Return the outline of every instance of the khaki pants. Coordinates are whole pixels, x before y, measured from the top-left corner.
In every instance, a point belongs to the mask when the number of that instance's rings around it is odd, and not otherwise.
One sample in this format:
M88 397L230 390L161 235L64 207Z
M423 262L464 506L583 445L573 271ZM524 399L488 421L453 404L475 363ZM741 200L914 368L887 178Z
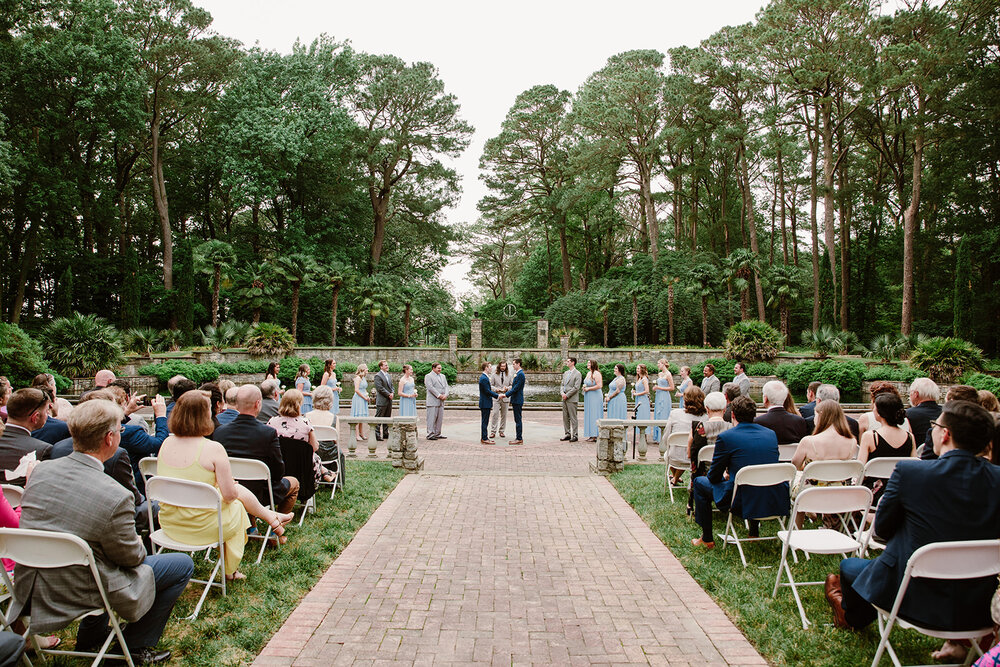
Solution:
M498 431L497 426L499 421L499 431L502 432L505 430L507 415L508 401L504 399L495 400L490 419L489 429L491 438Z
M563 401L562 406L564 434L573 438L578 437L578 401Z
M443 418L443 406L430 406L426 408L427 424L427 437L433 436L436 437L441 435L441 431Z

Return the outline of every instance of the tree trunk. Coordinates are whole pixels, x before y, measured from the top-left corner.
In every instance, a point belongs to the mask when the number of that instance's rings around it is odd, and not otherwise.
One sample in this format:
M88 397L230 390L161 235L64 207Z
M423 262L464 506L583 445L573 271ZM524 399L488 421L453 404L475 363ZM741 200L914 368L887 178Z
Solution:
M741 139L740 146L740 155L744 202L747 215L747 225L750 238L750 246L753 253L759 258L759 247L756 230L755 215L750 186L746 156L746 148ZM753 271L753 281L757 305L758 319L763 322L765 318L763 293L761 280L757 271Z
M337 326L337 315L339 294L340 288L338 287L333 289L331 316L331 346L336 348Z
M846 194L848 190L846 186L846 166L841 169L840 182L841 203L840 208L840 225L841 247L840 254L841 288L840 321L841 330L848 331L850 324L849 320L850 260L850 233L852 214L852 204Z
M835 228L834 166L832 116L832 102L831 98L825 98L821 103L822 133L823 153L824 241L828 254L831 273L833 304L833 312L837 314L837 266Z
M779 213L780 217L783 256L783 261L786 266L789 262L788 243L788 239L786 223L785 181L783 165L783 158L781 149L779 145L777 156Z
M169 291L173 289L173 260L172 233L170 224L168 203L160 153L160 143L159 110L154 110L151 125L151 172L153 196L159 222L163 247L163 278L165 290Z
M295 282L293 285L293 291L291 307L292 311L292 315L291 332L293 340L297 343L297 324L300 292L301 286L301 282Z
M370 250L370 259L371 267L370 274L374 274L380 261L384 242L388 218L389 190L385 187L377 191L371 186L370 191L370 197L373 208L373 235Z
M562 276L563 290L564 294L568 294L572 289L572 282L566 230L566 217L563 213L558 221L558 227L562 268Z
M632 306L633 338L633 346L637 348L637 330L638 314L637 297L633 296L632 299Z
M668 285L668 344L672 347L674 344L674 324L675 302L675 294L673 280Z
M742 289L740 295L740 301L741 321L745 321L748 319L749 305L749 289Z
M693 254L697 249L698 205L699 207L699 193L698 178L692 177L692 203L690 215L691 227L691 250Z
M786 299L783 297L780 301L780 308L781 328L785 341L786 346L790 338L789 325L789 314Z
M261 311L261 307L255 307L253 310L252 324L258 324L260 321Z
M651 167L647 164L639 164L640 175L640 194L642 198L643 215L642 216L641 233L645 236L652 259L656 261L658 257L658 224L652 199L651 188Z
M212 326L217 328L219 321L219 298L221 283L221 264L216 264L214 268L213 281L212 310Z
M375 318L374 314L370 314L369 332L368 339L368 347L374 346L374 334Z
M924 143L922 120L924 101L922 96L918 90L917 100L918 104L917 112L918 122L914 139L914 149L912 167L912 182L910 203L904 214L903 280L903 287L901 321L900 331L902 335L910 335L912 331L914 296L914 243L919 210L922 168L922 155Z
M674 234L674 248L680 250L682 234L682 178L680 174L675 174L672 179L673 183L673 204Z
M604 309L603 316L603 345L606 349L608 346L608 311Z
M813 127L807 123L811 155L810 188L810 216L812 243L813 295L813 305L812 328L814 332L819 330L820 307L819 250L817 213L818 201L818 119L816 119L817 126ZM806 116L808 121L808 112Z
M411 303L405 303L404 320L404 338L403 343L404 347L409 347L411 307Z
M708 311L707 298L702 296L701 303L702 324L703 340L703 347L708 347L709 345L707 333L708 326L707 325Z

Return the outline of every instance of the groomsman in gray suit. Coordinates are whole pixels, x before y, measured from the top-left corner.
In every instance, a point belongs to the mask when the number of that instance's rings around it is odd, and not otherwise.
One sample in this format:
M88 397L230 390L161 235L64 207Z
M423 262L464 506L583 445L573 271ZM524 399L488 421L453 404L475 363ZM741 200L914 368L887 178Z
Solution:
M381 360L378 365L380 370L375 376L374 381L376 392L376 417L391 417L394 394L392 390L392 385L391 378L388 372L388 362L385 360ZM375 429L376 441L381 441L388 438L389 424L376 424Z
M430 373L425 376L424 381L426 392L427 434L427 440L447 439L441 434L444 401L448 398L448 385L446 376L441 372L442 368L440 363L435 362Z
M563 421L565 434L561 441L578 442L578 408L579 394L582 383L582 375L576 368L576 357L568 357L565 362L568 368L562 376L561 389Z

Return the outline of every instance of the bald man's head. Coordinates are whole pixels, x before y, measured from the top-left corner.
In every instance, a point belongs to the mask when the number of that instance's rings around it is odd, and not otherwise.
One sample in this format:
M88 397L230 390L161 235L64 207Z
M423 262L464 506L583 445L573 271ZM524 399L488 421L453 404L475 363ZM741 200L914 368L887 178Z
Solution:
M240 414L245 414L256 417L260 409L262 397L260 389L256 385L249 384L239 387L236 398L236 408Z
M116 380L115 374L111 370L102 369L97 372L95 376L95 387L102 388L107 386Z

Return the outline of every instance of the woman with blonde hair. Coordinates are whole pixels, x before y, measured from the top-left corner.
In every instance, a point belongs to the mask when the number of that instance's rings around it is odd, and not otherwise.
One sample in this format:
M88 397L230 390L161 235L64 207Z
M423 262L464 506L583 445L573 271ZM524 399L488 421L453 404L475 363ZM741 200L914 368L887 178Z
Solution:
M221 444L206 438L214 431L209 399L202 391L188 391L179 397L168 420L171 435L163 442L157 457L156 475L206 483L216 487L222 496L224 559L225 574L228 580L246 578L238 570L247 538L246 531L251 525L248 514L259 518L269 525L275 534L283 540L284 526L293 518L293 514L281 514L262 506L256 496L233 479L227 452ZM171 539L188 544L200 544L217 540L218 526L215 511L177 507L161 503L158 516L160 526Z
M815 427L812 434L802 438L791 461L801 472L811 461L840 460L849 460L854 459L858 444L851 432L843 409L837 401L825 400L816 404Z
M603 378L596 360L589 360L587 364L588 372L583 384L582 390L584 394L584 435L589 442L596 442L598 434L597 420L603 417L604 406L602 398Z
M660 358L657 363L659 370L656 383L652 388L655 393L654 410L653 415L655 419L668 419L671 413L672 403L671 392L676 390L672 374L669 368L669 361L665 358ZM653 441L659 444L661 435L661 428L657 426L653 428Z
M319 443L316 438L314 428L309 418L302 414L303 396L298 390L288 390L282 398L277 415L268 421L268 425L275 429L279 438L284 437L300 440L309 444L313 451L313 471L317 482L324 481L328 482L333 480L332 472L324 468L318 454L319 450Z
M690 366L681 366L680 369L681 382L677 387L677 393L679 396L679 408L684 409L685 407L685 391L694 384L690 376Z
M352 397L351 412L351 417L368 417L370 398L367 392L368 384L366 377L368 372L367 364L360 364L357 368L353 386L354 392ZM364 435L364 424L358 423L356 426L356 435L358 440L365 441L368 439Z

